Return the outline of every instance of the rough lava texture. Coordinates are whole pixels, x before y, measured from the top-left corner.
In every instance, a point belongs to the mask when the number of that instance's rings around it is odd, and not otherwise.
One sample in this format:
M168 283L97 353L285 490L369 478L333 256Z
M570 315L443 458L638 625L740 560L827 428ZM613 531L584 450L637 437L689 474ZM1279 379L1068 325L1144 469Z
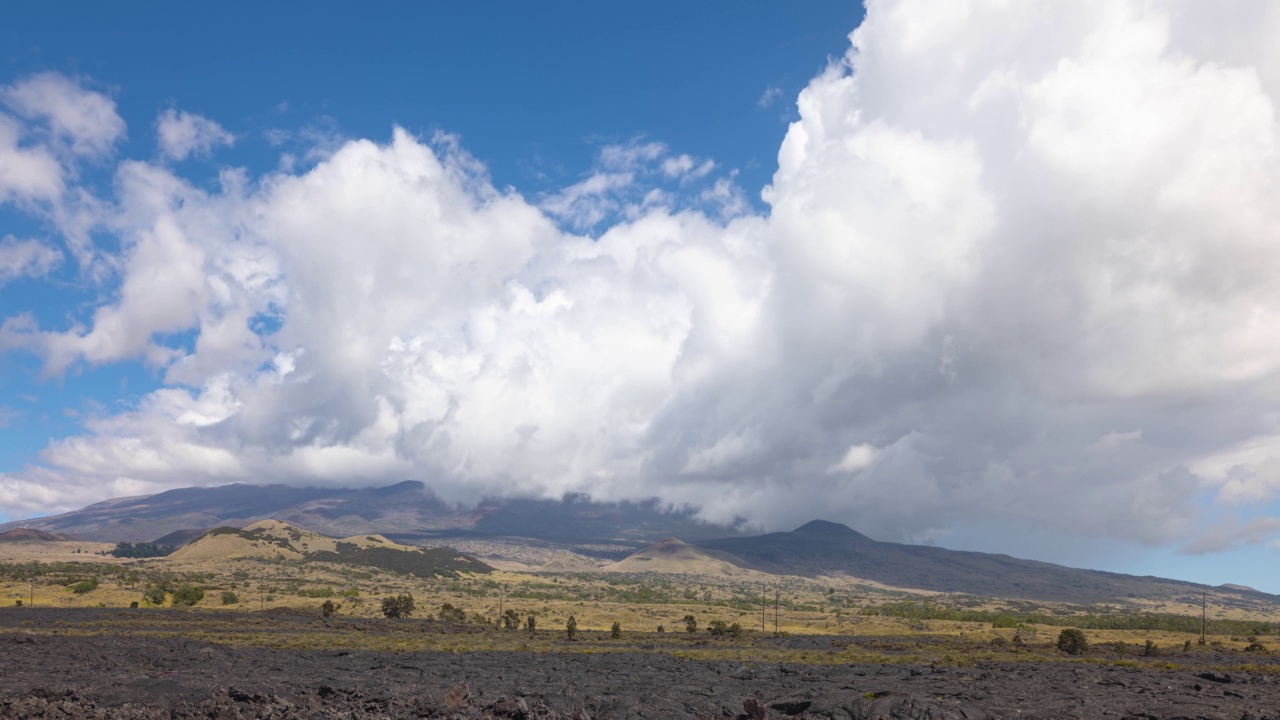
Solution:
M1267 674L1152 670L1075 663L1001 664L969 668L892 665L831 666L691 661L658 654L390 653L355 651L299 651L213 645L188 639L43 635L8 632L0 635L0 718L275 718L389 719L394 718L506 718L534 720L605 718L887 719L1014 718L1197 718L1243 720L1280 719L1280 678Z

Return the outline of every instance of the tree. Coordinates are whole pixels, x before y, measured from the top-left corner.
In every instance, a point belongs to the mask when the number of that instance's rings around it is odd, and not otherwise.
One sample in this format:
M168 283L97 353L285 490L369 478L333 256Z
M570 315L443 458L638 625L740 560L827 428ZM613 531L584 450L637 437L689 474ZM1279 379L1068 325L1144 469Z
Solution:
M725 635L728 631L728 625L722 620L717 619L711 621L708 625L709 634L715 637L720 637Z
M321 612L323 617L327 618L332 616L336 611L336 607L332 600L326 600L321 606Z
M528 615L526 623L526 629L531 633L535 633L537 623L535 615Z
M576 618L572 615L570 615L566 623L566 631L568 640L573 640L577 630L577 623Z
M743 631L741 625L735 622L728 626L728 635L735 640L740 638Z
M381 610L385 617L392 619L410 617L415 609L415 603L411 594L404 594L396 596L384 598L381 602Z
M512 609L507 609L501 618L501 622L503 629L510 630L515 630L519 629L520 623L518 613Z
M621 627L619 622L616 621L612 623L610 634L613 639L619 639L621 636Z
M1088 649L1088 643L1082 631L1075 628L1065 628L1060 633L1056 645L1058 649L1072 655L1077 655L1084 654Z
M693 633L697 631L698 625L696 617L691 614L684 616L683 621L685 625L686 632Z

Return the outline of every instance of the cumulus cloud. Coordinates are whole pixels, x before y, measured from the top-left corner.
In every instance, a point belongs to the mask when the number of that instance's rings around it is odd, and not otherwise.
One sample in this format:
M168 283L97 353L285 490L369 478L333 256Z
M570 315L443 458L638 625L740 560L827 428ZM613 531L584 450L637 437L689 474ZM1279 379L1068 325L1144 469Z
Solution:
M762 214L752 213L727 176L680 186L702 164L652 141L605 147L581 182L536 200L492 187L482 166L446 137L426 142L397 130L390 142L344 141L306 172L224 173L219 190L197 188L162 166L124 162L117 173L121 290L82 327L45 328L20 313L6 319L0 342L40 354L52 374L75 364L143 358L164 372L168 384L128 411L86 419L86 434L53 442L32 470L0 479L0 507L27 512L185 483L271 480L344 484L423 478L451 498L584 491L602 499L650 496L701 508L705 517L782 528L823 514L885 539L929 538L957 521L1013 524L1209 551L1275 536L1270 519L1233 534L1205 522L1202 501L1221 510L1280 497L1280 421L1280 252L1276 249L1280 75L1274 43L1280 15L1271 3L1234 2L1205 15L1194 3L1099 0L1036 4L912 0L870 3L847 53L801 91Z
M0 202L15 200L53 200L61 194L63 187L63 173L61 165L49 150L42 146L24 146L21 142L22 128L18 121L0 113Z
M208 157L216 147L233 145L235 137L217 123L202 116L170 108L160 114L156 122L156 131L159 148L163 156L170 160L179 161L191 156Z
M23 117L44 122L53 140L66 145L74 155L101 156L111 153L117 141L125 136L125 123L116 112L114 101L105 95L85 89L79 84L57 73L42 73L0 89L0 99L15 112Z

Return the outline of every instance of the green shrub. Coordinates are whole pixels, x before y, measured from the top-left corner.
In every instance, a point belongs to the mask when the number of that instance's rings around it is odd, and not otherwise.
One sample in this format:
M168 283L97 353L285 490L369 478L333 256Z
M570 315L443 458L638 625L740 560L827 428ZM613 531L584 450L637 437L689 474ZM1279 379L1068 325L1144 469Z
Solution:
M571 614L566 621L566 632L568 640L573 640L577 630L577 623L576 618Z
M697 631L698 625L696 617L691 614L684 616L683 621L685 625L686 632L693 633Z
M439 617L440 621L453 622L465 622L466 618L466 611L462 608L456 607L449 603L445 603L440 606Z
M526 622L526 629L531 633L536 632L537 621L535 615L528 615Z
M1149 638L1145 644L1142 655L1150 657L1158 656L1160 653L1158 646L1153 643Z
M323 617L327 618L332 616L336 611L336 607L332 600L326 600L321 606L321 612Z
M204 598L204 590L188 584L184 584L173 591L173 606L193 606L199 602Z
M728 631L728 625L722 620L717 619L712 621L707 625L709 634L715 637L720 637L725 635Z
M385 617L390 618L406 618L411 616L415 609L415 603L411 594L403 594L398 596L384 598L381 603L381 610Z
M616 621L612 623L610 634L613 639L619 639L622 633L620 624Z
M996 616L992 622L992 628L1000 628L1013 629L1017 627L1019 623L1016 617L1006 615Z
M1086 653L1088 649L1088 643L1082 631L1075 628L1065 628L1060 633L1056 645L1058 649L1071 655L1078 655Z
M221 603L224 605L229 605L238 604L240 601L236 593L228 590L221 593Z
M734 623L730 624L727 630L729 636L735 640L741 638L743 631L741 625L735 621Z
M150 586L144 590L143 600L154 606L160 606L164 604L166 599L166 592L164 588L160 586Z
M77 582L69 586L69 588L73 593L80 594L85 594L98 588L100 583L98 579L95 577Z

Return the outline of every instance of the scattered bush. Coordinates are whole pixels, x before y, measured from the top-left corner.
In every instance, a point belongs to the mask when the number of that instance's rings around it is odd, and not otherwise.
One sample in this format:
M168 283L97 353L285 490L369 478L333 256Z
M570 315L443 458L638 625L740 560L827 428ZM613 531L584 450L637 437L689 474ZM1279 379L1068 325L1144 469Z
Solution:
M324 587L322 588L306 588L298 590L298 595L302 597L315 598L334 598L336 594L331 587Z
M1184 642L1183 648L1183 652L1190 652L1192 648L1192 644L1190 640Z
M507 630L517 630L520 626L520 622L517 611L511 609L507 609L500 619L501 626Z
M612 623L610 634L613 639L619 639L621 636L621 625L616 621Z
M1019 623L1016 617L1006 615L996 616L992 622L992 628L1000 628L1013 629L1017 627Z
M1247 652L1267 653L1267 648L1256 640L1245 648L1246 653Z
M717 619L712 621L707 625L709 634L714 637L720 637L725 635L728 630L728 625L722 620Z
M1111 650L1117 655L1123 656L1128 654L1129 646L1125 643L1121 641L1116 641L1111 644Z
M139 602L135 600L130 602L130 608L132 609L137 609L139 606Z
M199 602L204 598L204 591L187 583L175 589L172 594L174 606L193 606Z
M165 589L161 586L150 586L144 590L143 600L154 606L160 606L165 603L166 595Z
M1082 631L1075 628L1066 628L1061 631L1057 640L1056 647L1060 650L1071 655L1078 655L1086 653L1088 649L1088 643Z
M221 592L221 601L222 605L232 605L237 604L241 601L234 592L229 590Z
M664 625L658 625L655 632L659 633L665 633L665 629Z
M327 618L332 616L336 611L336 607L332 600L326 600L321 606L321 612L323 617Z
M573 640L577 631L577 623L576 618L571 614L566 621L566 632L568 640Z
M17 599L19 600L16 600L15 605L17 607L21 607L23 606L23 602L21 599Z
M440 606L439 617L440 621L453 622L466 622L466 613L464 609L456 607L449 603L445 603Z
M696 617L691 614L684 616L683 621L685 625L686 632L693 633L697 631L698 625Z
M990 641L990 645L994 648L1003 648L1007 646L1008 642L1003 636L997 636Z
M531 633L535 633L537 623L535 615L528 615L526 622L526 629Z
M734 623L730 624L727 631L730 638L735 639L735 640L740 638L743 631L741 625L735 621Z
M1158 656L1160 653L1159 647L1152 642L1149 638L1146 642L1142 652L1143 656L1152 657Z
M385 617L393 619L410 617L414 611L415 607L415 603L411 594L403 594L397 596L384 598L381 602L381 610Z

